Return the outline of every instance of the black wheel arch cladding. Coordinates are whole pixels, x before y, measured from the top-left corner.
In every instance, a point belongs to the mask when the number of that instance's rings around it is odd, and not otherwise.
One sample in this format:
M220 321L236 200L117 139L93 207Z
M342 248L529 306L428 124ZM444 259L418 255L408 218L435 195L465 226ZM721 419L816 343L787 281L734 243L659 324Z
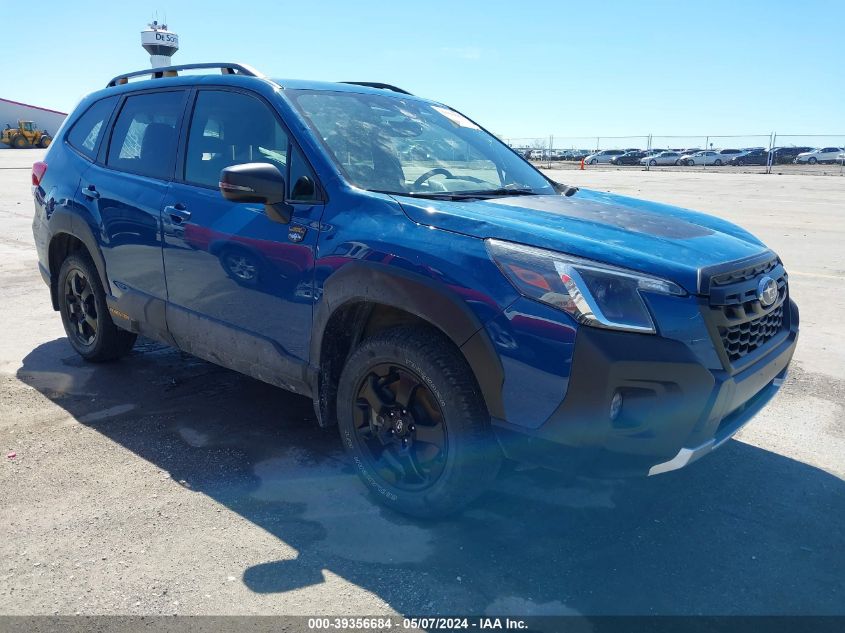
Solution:
M314 384L315 404L321 425L330 425L334 414L325 398L326 389L318 384L325 347L327 327L334 315L346 306L357 304L378 304L399 309L414 315L441 331L460 351L473 373L489 412L495 417L501 417L503 410L501 392L504 376L501 362L479 318L459 295L443 284L415 273L372 262L350 262L329 277L324 285L322 297L314 313L310 355L312 365L310 381ZM351 327L362 329L368 316L365 311L354 316ZM327 412L330 419L323 419Z

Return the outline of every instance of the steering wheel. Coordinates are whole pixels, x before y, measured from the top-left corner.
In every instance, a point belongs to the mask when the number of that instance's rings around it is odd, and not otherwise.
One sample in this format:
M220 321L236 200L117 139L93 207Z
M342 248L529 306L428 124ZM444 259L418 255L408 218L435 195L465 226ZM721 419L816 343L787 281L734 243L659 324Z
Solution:
M426 172L416 179L414 183L415 188L420 186L429 179L436 175L442 175L448 178L454 178L455 176L448 170L444 168L435 168Z
M414 182L414 186L417 187L421 186L427 180L436 175L442 175L449 179L455 179L464 180L481 184L489 184L482 179L472 176L455 176L448 170L444 168L434 168L424 173Z

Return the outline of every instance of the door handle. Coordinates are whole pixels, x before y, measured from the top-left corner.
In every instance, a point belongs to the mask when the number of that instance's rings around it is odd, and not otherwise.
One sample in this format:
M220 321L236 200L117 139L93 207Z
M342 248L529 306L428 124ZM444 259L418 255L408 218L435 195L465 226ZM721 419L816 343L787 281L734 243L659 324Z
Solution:
M82 189L82 195L92 200L100 198L100 193L96 189L95 184L90 184Z
M164 210L169 216L172 222L178 225L190 219L192 213L186 209L185 205L181 203L176 203L178 204L165 206Z

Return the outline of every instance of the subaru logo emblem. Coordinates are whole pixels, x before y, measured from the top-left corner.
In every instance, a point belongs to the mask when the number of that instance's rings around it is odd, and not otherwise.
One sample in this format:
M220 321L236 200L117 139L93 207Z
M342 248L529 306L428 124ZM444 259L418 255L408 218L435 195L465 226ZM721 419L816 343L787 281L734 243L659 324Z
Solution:
M769 307L774 304L778 297L778 289L776 281L772 278L768 276L764 276L760 281L757 288L757 297L763 307Z

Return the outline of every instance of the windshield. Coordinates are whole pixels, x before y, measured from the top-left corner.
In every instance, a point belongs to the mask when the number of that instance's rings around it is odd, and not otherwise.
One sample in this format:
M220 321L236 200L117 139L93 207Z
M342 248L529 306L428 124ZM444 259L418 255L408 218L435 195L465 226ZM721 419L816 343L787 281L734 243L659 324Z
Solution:
M439 195L481 193L504 195L521 193L556 194L549 181L497 139L455 111L447 107L402 97L326 91L289 90L285 93L304 116L312 130L323 142L329 154L351 184L363 189L406 195Z

